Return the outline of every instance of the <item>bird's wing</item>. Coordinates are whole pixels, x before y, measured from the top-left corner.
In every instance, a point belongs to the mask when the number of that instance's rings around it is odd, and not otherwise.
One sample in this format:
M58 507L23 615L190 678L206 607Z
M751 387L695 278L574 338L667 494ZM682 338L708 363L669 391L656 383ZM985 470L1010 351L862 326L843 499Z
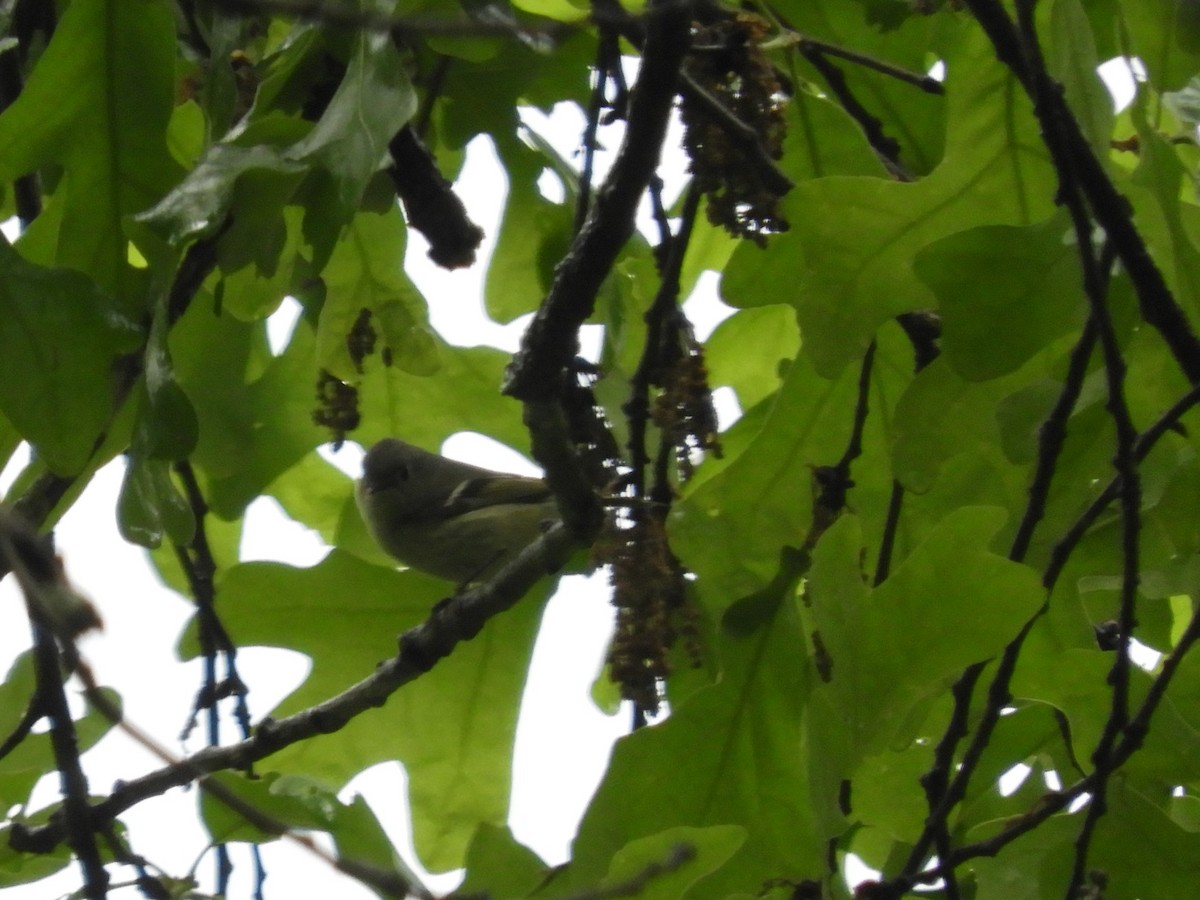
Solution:
M447 501L443 509L444 515L456 515L469 511L499 505L539 504L551 499L552 494L542 479L513 475L488 475L463 481Z

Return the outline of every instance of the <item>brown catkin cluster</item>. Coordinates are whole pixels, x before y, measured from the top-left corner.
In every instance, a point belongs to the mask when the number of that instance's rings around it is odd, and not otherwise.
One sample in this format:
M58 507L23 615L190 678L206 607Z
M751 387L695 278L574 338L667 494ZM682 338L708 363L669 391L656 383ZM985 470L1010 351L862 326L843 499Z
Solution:
M614 528L597 548L597 554L612 565L611 580L614 590L613 602L617 609L616 628L607 660L612 680L620 686L622 695L650 714L658 712L660 701L660 684L670 673L670 650L680 636L687 638L690 646L695 643L696 626L693 612L686 602L682 569L668 546L663 522L649 515L626 528Z
M358 406L358 390L353 386L345 383L327 371L323 369L319 373L316 386L317 404L313 412L313 420L319 426L327 428L332 432L335 449L340 448L348 433L354 431L360 423L361 418Z
M364 372L364 360L374 352L377 341L377 334L371 322L372 314L369 309L363 307L346 337L347 351L356 370L360 375Z
M701 344L690 340L688 350L665 374L663 390L656 399L653 411L653 419L656 426L662 430L666 439L675 449L680 480L687 481L693 472L692 451L699 450L721 458L721 448L718 436L718 425Z
M354 431L360 423L361 418L358 406L358 391L356 387L343 381L325 369L321 369L316 382L317 403L313 413L313 419L316 424L331 431L335 448L340 448L348 433ZM375 351L377 335L371 321L372 311L363 308L346 337L347 352L357 372L361 375L364 370L364 360Z
M786 127L784 112L785 96L777 74L759 46L769 29L768 23L760 16L745 12L695 28L693 53L689 55L685 70L739 120L752 128L769 157L781 159ZM779 207L779 195L764 183L757 168L748 161L746 152L726 127L715 121L706 106L694 97L685 95L680 108L685 130L684 142L697 183L708 199L707 218L736 236L748 238L763 247L768 234L787 231L788 225Z

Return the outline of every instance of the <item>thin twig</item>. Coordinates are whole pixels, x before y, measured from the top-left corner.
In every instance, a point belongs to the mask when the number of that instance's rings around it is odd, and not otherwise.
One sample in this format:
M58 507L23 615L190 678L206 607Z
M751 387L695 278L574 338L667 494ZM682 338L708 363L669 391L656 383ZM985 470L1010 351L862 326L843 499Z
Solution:
M914 373L918 374L939 357L941 351L938 342L941 335L941 320L936 314L928 311L913 311L899 315L894 319L909 339L914 355ZM904 486L894 477L873 580L874 587L882 584L889 574L905 496Z
M827 56L835 56L863 67L871 69L892 78L912 85L927 93L934 95L944 95L945 87L943 83L930 75L911 71L857 51L808 36L796 33L785 38L794 39L802 51L807 46Z
M893 479L891 491L873 579L873 586L877 587L885 581L890 573L891 562L903 504L904 494L904 489L899 480Z
M663 186L662 178L656 173L651 178L647 186L647 192L651 205L651 216L658 230L659 243L656 249L655 259L660 271L664 268L665 254L672 246L672 235L668 213L662 198Z
M849 480L850 465L862 454L862 439L869 410L869 392L872 369L877 347L873 340L864 355L860 370L855 410L851 436L843 455L836 467L842 472L848 488L854 483Z
M1082 334L1072 351L1063 385L1053 408L1039 429L1038 455L1034 474L1029 487L1029 500L1009 552L1009 558L1018 562L1023 561L1029 548L1036 527L1043 517L1050 488L1067 434L1066 424L1078 400L1097 337L1097 331L1094 318L1089 317Z
M208 508L190 463L184 461L176 464L175 470L183 484L195 522L195 531L190 547L175 545L176 555L187 579L196 607L199 640L205 663L205 679L194 706L192 717L181 738L186 739L198 713L202 710L207 711L209 745L216 745L220 742L217 704L219 689L216 673L217 655L225 655L234 678L240 683L236 676L236 648L215 611L215 583L216 564L207 540L205 522ZM245 726L249 720L248 713L243 717Z
M901 167L899 142L885 133L882 122L868 111L858 100L849 88L846 78L839 68L828 60L823 52L810 43L804 42L797 46L810 64L821 74L833 94L846 112L858 123L871 147L889 163L892 171L907 172ZM912 180L910 175L901 180Z
M814 472L818 493L813 506L812 523L800 551L807 567L808 561L820 538L846 509L849 491L856 485L852 477L852 465L862 453L862 439L869 410L869 393L877 343L872 340L864 355L860 366L857 395L850 436L841 458L833 465L817 466Z
M1050 554L1049 562L1043 576L1043 583L1048 591L1053 590L1075 547L1095 521L1117 497L1121 488L1120 477L1115 475L1055 545ZM1179 399L1139 436L1134 449L1135 456L1138 462L1143 461L1163 435L1177 426L1181 416L1200 402L1200 385L1196 385Z
M1046 793L1024 814L1011 820L1009 825L990 837L958 848L935 866L889 882L887 887L895 892L890 896L899 896L916 884L933 882L943 877L946 871L958 867L974 858L995 856L1007 845L1034 830L1045 821L1068 807L1073 801L1094 790L1098 775L1094 771L1063 790ZM1120 766L1141 747L1151 719L1161 702L1184 657L1200 638L1200 605L1198 605L1188 625L1173 649L1163 662L1141 705L1130 719L1120 743L1113 749L1113 760Z
M610 27L601 26L593 69L594 82L588 106L585 129L582 140L583 160L579 181L573 233L578 233L586 219L590 207L594 174L594 166L601 112L605 105L606 91L613 69L620 67L620 54L615 34Z
M646 495L645 470L650 461L646 443L646 430L650 415L650 387L663 382L664 372L679 358L678 331L678 306L679 278L698 208L700 193L693 184L688 190L678 233L671 237L669 229L663 247L666 251L660 284L654 300L644 316L647 328L643 349L638 365L630 379L630 397L623 407L629 427L628 449L631 471L627 481L634 497L640 498ZM640 515L640 510L634 508L633 515Z
M218 746L220 742L219 688L216 670L217 657L223 654L233 682L239 686L236 716L240 722L243 738L249 737L249 714L245 704L244 687L236 674L236 649L216 611L215 575L217 567L207 538L206 519L209 509L190 462L185 460L175 464L175 471L182 482L194 519L194 531L190 548L175 544L176 555L187 578L196 606L199 639L204 663L204 676L189 722L182 737L186 738L200 711L205 711L208 746ZM216 884L218 894L226 894L232 866L226 845L219 842L215 847Z
M794 28L774 5L767 4L765 8L768 15L783 32L763 44L763 50L773 50L779 48L796 48L806 57L810 52L826 56L834 56L916 87L926 93L941 95L945 93L945 87L942 82L928 74L912 71L858 51L812 37Z
M28 543L19 551L9 526L22 527L20 521L8 516L0 530L0 551L16 578L24 596L33 637L33 657L38 699L50 724L50 740L63 798L63 815L67 842L76 856L84 876L83 894L89 900L102 900L106 897L109 878L101 858L90 819L88 782L82 766L78 739L64 690L64 669L55 632L46 621L43 611L54 605L42 595L59 588L57 576L61 574L48 546L36 541ZM30 571L55 573L52 579L33 576ZM30 552L39 556L34 559L26 560Z
M201 789L256 828L268 834L284 838L301 847L335 869L351 876L388 897L405 898L415 896L424 900L431 900L432 896L422 885L410 883L393 870L384 869L356 860L333 855L307 836L292 830L284 823L245 800L219 782L209 776L213 770L206 772L196 770L191 775ZM142 729L124 719L120 707L110 702L100 689L89 665L71 648L73 667L84 684L86 696L94 708L124 731L145 749L173 768L189 769L189 761L179 759ZM93 823L96 827L106 828L112 819L100 816L98 806L90 810ZM218 872L218 879L226 880L227 872Z
M688 45L690 7L672 4L649 21L638 80L631 99L628 125L619 154L585 221L567 253L556 269L550 289L523 338L520 350L507 369L503 392L523 400L545 400L556 396L561 375L576 352L578 327L592 314L598 290L633 230L637 205L658 164L679 77L680 67Z
M1075 860L1065 897L1076 898L1085 883L1090 844L1099 820L1107 812L1107 783L1117 764L1112 751L1129 717L1130 647L1136 622L1136 606L1139 571L1142 491L1136 451L1137 432L1125 397L1126 367L1107 304L1107 274L1092 251L1093 224L1085 202L1076 161L1053 148L1067 144L1062 117L1044 117L1042 134L1052 151L1059 180L1059 197L1070 213L1081 263L1084 287L1103 354L1107 391L1107 407L1115 427L1116 444L1113 465L1122 486L1120 493L1123 573L1118 618L1118 647L1108 680L1112 690L1110 713L1092 756L1096 776L1093 796L1075 843ZM1034 22L1032 4L1025 0L1016 4L1024 53L1034 74L1031 93L1036 109L1046 107L1046 93L1058 93L1045 70Z

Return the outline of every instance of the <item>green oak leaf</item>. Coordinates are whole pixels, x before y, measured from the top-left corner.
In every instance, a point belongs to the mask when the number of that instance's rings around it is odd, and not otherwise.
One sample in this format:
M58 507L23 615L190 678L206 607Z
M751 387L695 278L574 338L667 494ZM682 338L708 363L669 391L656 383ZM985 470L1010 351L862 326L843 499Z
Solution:
M1200 69L1200 6L1192 0L1124 0L1120 4L1123 24L1127 29L1151 83L1161 92L1181 89Z
M1094 151L1102 160L1107 155L1112 136L1114 115L1112 96L1096 70L1102 60L1098 55L1091 25L1080 0L1059 0L1042 8L1049 13L1049 27L1043 33L1048 33L1046 59L1048 71L1063 87L1067 103L1079 122L1083 133Z
M806 599L812 610L812 628L819 631L828 659L828 681L818 690L831 695L827 709L835 713L852 759L881 752L899 740L901 747L914 736L905 732L911 710L945 692L965 666L996 656L1042 604L1045 596L1037 572L988 551L988 544L1007 516L1001 509L964 507L947 518L873 591L862 583L859 556L862 545L857 518L846 515L823 536L815 551Z
M322 275L326 288L326 298L320 314L317 338L317 365L348 383L356 381L361 370L351 356L347 340L364 310L371 314L370 324L376 334L376 353L386 354L388 365L416 375L432 375L440 366L438 343L429 330L424 300L403 269L406 232L403 217L394 205L387 213L362 212L355 216L338 243Z
M1065 216L1056 216L1039 226L986 226L962 231L930 244L915 256L914 271L936 296L943 327L941 346L947 363L966 380L982 381L1012 372L1058 336L1081 329L1087 311L1077 250ZM980 280L977 273L987 271L989 277ZM996 335L1004 334L1007 339L999 342Z
M863 353L880 324L902 312L932 307L932 298L913 270L913 257L924 246L955 232L987 224L1027 225L1046 218L1052 210L1054 177L1028 100L1010 72L994 58L993 50L982 34L970 32L946 59L948 132L944 159L927 177L910 184L872 177L827 176L800 183L785 200L785 214L792 226L787 234L775 237L769 255L745 246L736 252L722 283L722 295L734 306L756 305L766 297L787 296L796 307L806 352L820 374L830 378Z
M665 853L662 835L671 829L723 827L733 830L712 834L720 849L714 861L733 851L735 855L692 888L689 897L724 897L741 891L753 895L769 877L797 880L820 877L822 839L811 814L810 795L815 788L807 776L803 715L814 680L807 660L796 650L802 638L789 581L781 578L773 609L749 634L724 634L714 650L724 666L720 680L680 701L666 720L618 740L607 772L579 828L572 859L555 884L561 890L581 889L613 870L614 858L633 842L649 839ZM687 760L687 765L658 766L653 760Z
M51 40L15 102L0 116L0 182L5 183L43 168L60 165L65 173L51 200L57 214L39 216L21 241L36 262L80 270L93 278L99 289L118 299L126 310L139 311L142 297L139 274L130 266L122 219L153 205L179 179L180 171L168 152L165 137L175 90L175 29L171 11L160 3L130 3L125 0L77 0L66 7Z
M25 260L6 243L0 240L0 309L6 324L0 331L0 353L11 376L0 380L0 410L53 470L61 474L77 474L84 466L113 415L113 386L119 357L138 348L143 334L89 278L77 272L44 268Z
M126 540L152 549L159 547L165 536L174 544L187 547L193 536L196 523L191 507L172 479L171 464L164 460L130 455L117 507L118 524L122 535Z
M466 876L458 891L464 894L487 894L493 896L518 897L531 895L547 877L550 871L544 862L531 850L517 842L508 826L481 823L477 829L468 849L465 862Z
M426 675L397 692L384 707L360 716L341 731L284 749L266 764L284 771L307 774L339 787L363 769L385 760L400 759L408 772L416 848L426 866L436 871L461 866L471 836L480 822L503 823L508 807L513 736L520 699L545 594L536 588L532 595L489 623L481 634L458 648ZM245 563L226 572L218 593L224 623L244 645L284 646L305 653L314 661L311 676L273 715L283 716L328 698L370 674L378 661L396 654L396 635L425 620L434 604L448 594L447 583L412 572L370 565L336 549L313 569L299 569L273 563Z

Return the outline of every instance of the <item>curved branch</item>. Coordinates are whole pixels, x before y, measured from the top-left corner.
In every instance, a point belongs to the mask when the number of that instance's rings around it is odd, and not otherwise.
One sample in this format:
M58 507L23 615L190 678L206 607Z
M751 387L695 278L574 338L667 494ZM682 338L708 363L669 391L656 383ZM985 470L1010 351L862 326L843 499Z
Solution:
M106 897L109 878L100 855L95 829L90 826L88 782L82 766L78 737L64 691L64 653L59 646L59 637L68 648L75 632L63 630L55 615L59 593L69 589L48 539L41 539L17 517L5 515L0 522L0 551L15 576L24 596L33 635L33 661L36 680L35 698L49 722L50 741L63 799L60 818L64 820L65 836L83 871L84 883L82 894L89 900L102 900Z
M563 526L557 523L496 575L491 582L463 592L437 605L427 621L400 635L398 655L380 664L372 675L322 703L281 720L264 719L252 738L227 746L207 748L177 762L117 786L106 799L90 808L92 828L100 828L142 801L224 770L242 770L279 750L321 734L333 733L366 711L383 705L394 692L431 669L461 642L475 637L490 618L514 606L540 577L563 566L577 546ZM21 845L48 852L66 837L62 821L54 819L41 827L21 829Z
M551 287L522 340L521 349L507 368L502 392L525 401L551 400L556 394L561 374L578 350L578 329L593 312L597 292L634 229L637 206L657 167L679 81L680 66L688 48L691 4L670 1L648 20L641 68L631 99L626 134L614 165L565 257L556 268Z
M1034 103L1034 112L1042 128L1043 138L1059 176L1077 184L1091 211L1129 273L1144 320L1158 331L1191 383L1200 383L1200 342L1182 308L1178 305L1133 221L1131 206L1108 176L1068 106L1062 90L1045 69L1028 58L1016 26L998 0L965 0L966 5L983 27L1002 62L1010 67Z
M522 339L521 347L506 369L502 392L523 401L535 458L544 467L546 480L557 497L564 521L575 539L588 544L603 524L603 509L569 442L560 400L565 374L578 349L578 329L593 312L598 291L634 230L636 209L657 168L679 82L680 68L689 45L691 3L668 0L651 9L639 76L630 101L625 136L615 163L564 258L558 264L549 290Z

